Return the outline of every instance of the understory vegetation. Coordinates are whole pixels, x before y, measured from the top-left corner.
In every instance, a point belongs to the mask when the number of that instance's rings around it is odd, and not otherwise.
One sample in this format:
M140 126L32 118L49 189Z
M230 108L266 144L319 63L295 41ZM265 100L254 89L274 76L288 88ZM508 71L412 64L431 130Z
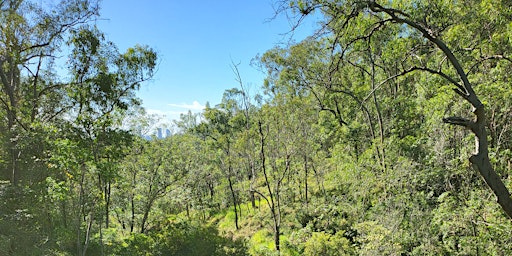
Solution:
M159 118L145 113L135 95L141 84L153 77L158 57L150 46L137 45L121 53L91 22L99 15L98 2L82 0L64 1L51 10L31 1L1 0L0 73L0 141L0 255L512 255L512 200L510 196L512 155L512 4L508 1L447 1L443 0L415 1L325 0L275 1L276 9L298 22L312 14L322 18L317 33L299 42L273 48L253 59L254 66L267 75L260 88L248 89L234 64L234 88L226 91L220 104L205 107L204 112L183 114L174 124L175 132L164 139L142 137L154 130ZM69 48L68 76L60 77L55 62L61 48Z

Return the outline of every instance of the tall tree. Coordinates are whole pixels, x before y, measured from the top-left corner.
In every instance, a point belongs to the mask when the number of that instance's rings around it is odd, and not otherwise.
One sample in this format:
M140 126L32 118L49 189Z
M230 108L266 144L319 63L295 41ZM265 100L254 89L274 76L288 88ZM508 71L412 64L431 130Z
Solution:
M216 159L214 160L222 171L227 180L233 206L233 210L235 214L235 225L236 229L239 229L239 219L240 215L238 190L236 189L235 184L239 172L235 169L234 162L235 158L234 145L235 141L234 140L235 135L243 126L243 121L240 117L241 111L237 106L233 100L228 98L229 92L226 92L221 103L215 108L206 108L204 112L204 122L196 127L196 131L209 139L213 150L216 151Z
M98 193L94 193L101 196L97 199L91 199L104 211L103 218L96 220L100 222L99 229L101 236L101 226L103 222L108 228L110 212L111 188L118 174L118 164L125 153L123 149L131 143L132 137L125 131L121 129L119 121L123 118L118 115L130 107L140 104L135 94L141 83L151 78L156 64L156 54L150 47L138 45L132 48L128 48L125 53L119 53L114 44L105 40L103 34L94 28L83 27L72 31L69 43L72 48L70 64L72 76L71 86L66 86L68 109L65 109L73 122L71 131L80 142L83 148L87 149L90 157L83 159L87 167L81 168L81 178L80 187L82 188L86 185L83 181L98 184ZM90 228L95 221L91 212L82 253L85 254L87 250L87 244ZM87 195L80 189L81 198ZM78 241L80 241L80 227L78 227ZM82 219L79 211L78 220ZM81 247L77 245L79 252ZM81 207L85 206L80 202ZM91 180L86 180L88 176Z
M443 122L464 127L471 131L475 137L475 152L469 159L473 167L477 170L496 196L498 202L506 214L512 218L512 201L510 193L491 163L489 156L489 145L487 133L487 113L474 85L493 78L478 76L479 72L488 63L501 63L510 64L511 49L504 39L508 24L502 17L510 17L510 10L504 1L482 4L476 1L448 3L444 1L431 1L419 3L412 1L389 2L373 1L291 1L290 5L298 13L306 15L317 9L322 11L327 18L325 29L335 37L332 44L333 63L332 67L335 71L345 64L359 65L366 58L358 53L367 52L366 62L374 67L376 63L373 56L385 55L402 44L401 52L387 59L387 64L395 68L374 78L381 80L372 88L372 93L387 83L409 77L414 73L425 72L452 86L455 93L472 108L473 118L455 116L443 118ZM475 27L474 18L479 20L480 26ZM375 68L385 71L386 67L380 66Z
M12 184L16 185L21 178L20 160L25 154L24 149L20 148L20 134L31 130L33 124L37 121L51 120L61 113L61 106L52 102L62 93L63 84L53 79L54 72L53 67L59 49L70 30L90 21L98 14L98 4L94 1L77 0L60 2L55 9L51 10L41 5L37 1L9 0L0 2L1 17L2 23L0 41L0 81L2 85L0 95L3 123L2 128L3 139L8 158L3 174L9 177Z

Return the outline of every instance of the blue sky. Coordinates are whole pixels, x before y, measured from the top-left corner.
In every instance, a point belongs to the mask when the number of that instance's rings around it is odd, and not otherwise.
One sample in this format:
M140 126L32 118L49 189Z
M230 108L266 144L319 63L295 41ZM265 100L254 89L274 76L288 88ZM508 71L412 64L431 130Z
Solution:
M224 90L238 86L235 75L231 67L232 62L241 64L238 67L244 84L251 87L254 92L263 82L265 75L249 65L252 59L277 45L284 45L291 40L299 41L312 34L316 26L316 20L307 20L294 34L289 34L292 25L285 15L281 15L271 20L275 13L272 0L198 0L194 1L160 0L103 0L101 10L101 19L97 21L97 25L106 35L108 40L113 41L121 51L136 44L148 45L156 50L160 57L158 69L153 80L143 85L138 95L143 101L143 105L149 112L165 115L169 119L179 118L179 114L189 110L200 111L208 101L212 107L221 101Z

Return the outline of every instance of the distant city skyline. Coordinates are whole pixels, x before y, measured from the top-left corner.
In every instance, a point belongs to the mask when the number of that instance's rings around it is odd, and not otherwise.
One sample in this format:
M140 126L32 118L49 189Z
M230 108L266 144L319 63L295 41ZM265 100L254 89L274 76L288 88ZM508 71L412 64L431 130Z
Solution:
M150 140L154 137L153 136L157 138L158 139L164 139L171 136L173 134L170 128L159 127L155 127L157 128L153 131L149 131L151 132L148 134L141 134L139 135L148 140Z

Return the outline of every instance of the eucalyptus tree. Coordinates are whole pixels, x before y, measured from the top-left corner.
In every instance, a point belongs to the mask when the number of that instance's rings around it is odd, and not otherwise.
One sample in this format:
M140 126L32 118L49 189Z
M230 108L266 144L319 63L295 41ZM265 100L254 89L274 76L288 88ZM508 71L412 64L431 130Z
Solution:
M189 170L191 162L184 153L189 151L186 145L180 141L178 136L173 136L163 139L155 139L148 141L139 137L132 151L124 160L122 164L124 183L117 192L118 204L119 209L125 216L118 214L128 224L130 232L136 232L145 233L155 224L152 220L161 218L161 216L156 216L152 218L151 214L164 211L162 209L158 209L157 204L161 201L169 202L169 198L174 190L178 188L179 181L183 179ZM170 207L173 205L166 203Z
M322 11L326 18L324 30L332 36L331 52L332 56L331 70L336 70L346 65L356 65L365 59L379 74L371 78L376 80L372 92L380 90L388 83L407 80L419 73L428 74L439 83L438 87L450 85L457 96L472 109L473 118L458 116L445 117L442 122L463 127L471 131L475 139L475 151L469 160L496 196L499 204L508 216L512 218L512 199L499 174L494 170L489 157L489 146L487 126L489 112L485 109L500 103L484 103L478 92L485 92L488 85L497 83L501 84L509 80L508 76L494 76L512 64L510 60L511 48L507 40L507 19L511 14L507 4L501 1L481 3L477 1L461 2L429 1L420 3L413 1L386 2L378 1L315 1L292 1L285 3L297 13L307 15L316 10ZM380 64L374 60L380 56L387 59Z
M239 194L236 188L236 183L239 173L235 168L234 162L236 158L236 154L234 145L237 134L244 126L243 119L240 117L241 111L233 100L228 97L230 93L228 90L224 95L222 102L214 108L206 108L203 113L203 122L196 127L196 132L207 140L215 153L214 159L211 159L219 168L227 179L235 216L235 227L239 230L239 218L240 213L239 204Z
M16 185L23 178L27 185L40 189L46 185L44 178L48 177L59 183L66 182L71 208L63 207L62 214L65 220L70 213L76 225L77 254L85 254L92 234L98 226L101 235L102 225L108 227L110 222L111 188L116 179L119 161L124 157L126 147L132 142L132 136L121 128L122 115L128 108L140 104L135 94L141 83L151 78L156 64L156 54L150 47L138 45L121 54L113 43L105 40L103 34L88 23L99 13L97 3L88 1L62 1L58 6L44 6L37 1L1 1L3 24L2 28L1 67L2 88L0 94L4 124L1 128L7 154L5 175L10 177L11 184ZM54 64L64 42L69 50L68 69L56 71ZM37 166L37 179L21 173L19 163L25 163L25 171L31 166ZM40 197L46 196L43 188ZM69 70L68 76L61 75Z
M1 127L5 148L8 154L6 161L7 165L3 170L4 175L8 175L12 184L16 185L21 178L20 158L26 155L25 149L20 148L20 134L30 132L36 122L49 122L64 112L63 100L62 96L64 87L72 84L72 82L61 83L56 77L55 64L60 49L70 31L93 20L98 14L98 5L96 1L85 1L81 0L67 1L62 1L51 9L37 1L9 0L0 2L1 18L2 23L0 41L0 81L2 85L0 93L2 116L4 121Z
M129 133L121 129L121 124L114 122L122 118L115 118L118 114L139 103L135 95L141 83L151 78L156 64L156 54L150 47L138 45L132 48L128 48L125 53L119 53L114 44L105 40L103 34L95 28L82 27L76 30L72 30L71 37L68 42L71 48L70 68L72 76L71 86L65 88L68 107L67 111L68 117L72 122L69 132L74 133L76 137L88 151L90 157L82 159L90 167L81 169L81 174L76 176L82 178L78 185L82 188L85 186L84 182L93 182L98 185L98 193L102 197L100 205L105 209L104 220L99 219L100 227L102 222L108 228L111 190L111 186L117 177L118 164L125 154L123 150L123 145L128 146L132 139ZM80 199L88 195L80 192ZM93 217L88 221L93 222ZM85 179L89 176L91 180ZM86 246L83 251L85 254Z
M333 57L330 49L331 41L329 37L321 38L310 37L298 43L285 48L277 47L266 52L258 59L260 67L268 74L264 87L270 92L277 92L294 95L306 95L314 100L313 108L319 112L324 126L330 126L325 132L326 140L322 142L323 148L326 151L341 139L346 141L354 149L350 151L356 160L368 148L375 148L375 158L384 168L384 146L382 142L385 135L384 130L379 113L376 108L366 102L367 95L371 90L368 85L370 78L357 67L347 66L333 70L331 66ZM344 128L348 129L347 137L340 136L340 131ZM381 128L377 130L377 122Z
M304 95L290 94L276 91L268 91L270 100L260 108L259 112L254 117L258 123L251 128L256 131L257 141L253 144L258 148L257 171L259 176L257 185L250 188L264 200L270 211L274 244L277 251L282 249L281 241L282 229L286 213L289 209L294 209L295 203L299 201L301 207L307 205L309 190L309 171L313 164L313 156L318 148L313 139L312 126L316 121L315 111L311 106L311 99Z

